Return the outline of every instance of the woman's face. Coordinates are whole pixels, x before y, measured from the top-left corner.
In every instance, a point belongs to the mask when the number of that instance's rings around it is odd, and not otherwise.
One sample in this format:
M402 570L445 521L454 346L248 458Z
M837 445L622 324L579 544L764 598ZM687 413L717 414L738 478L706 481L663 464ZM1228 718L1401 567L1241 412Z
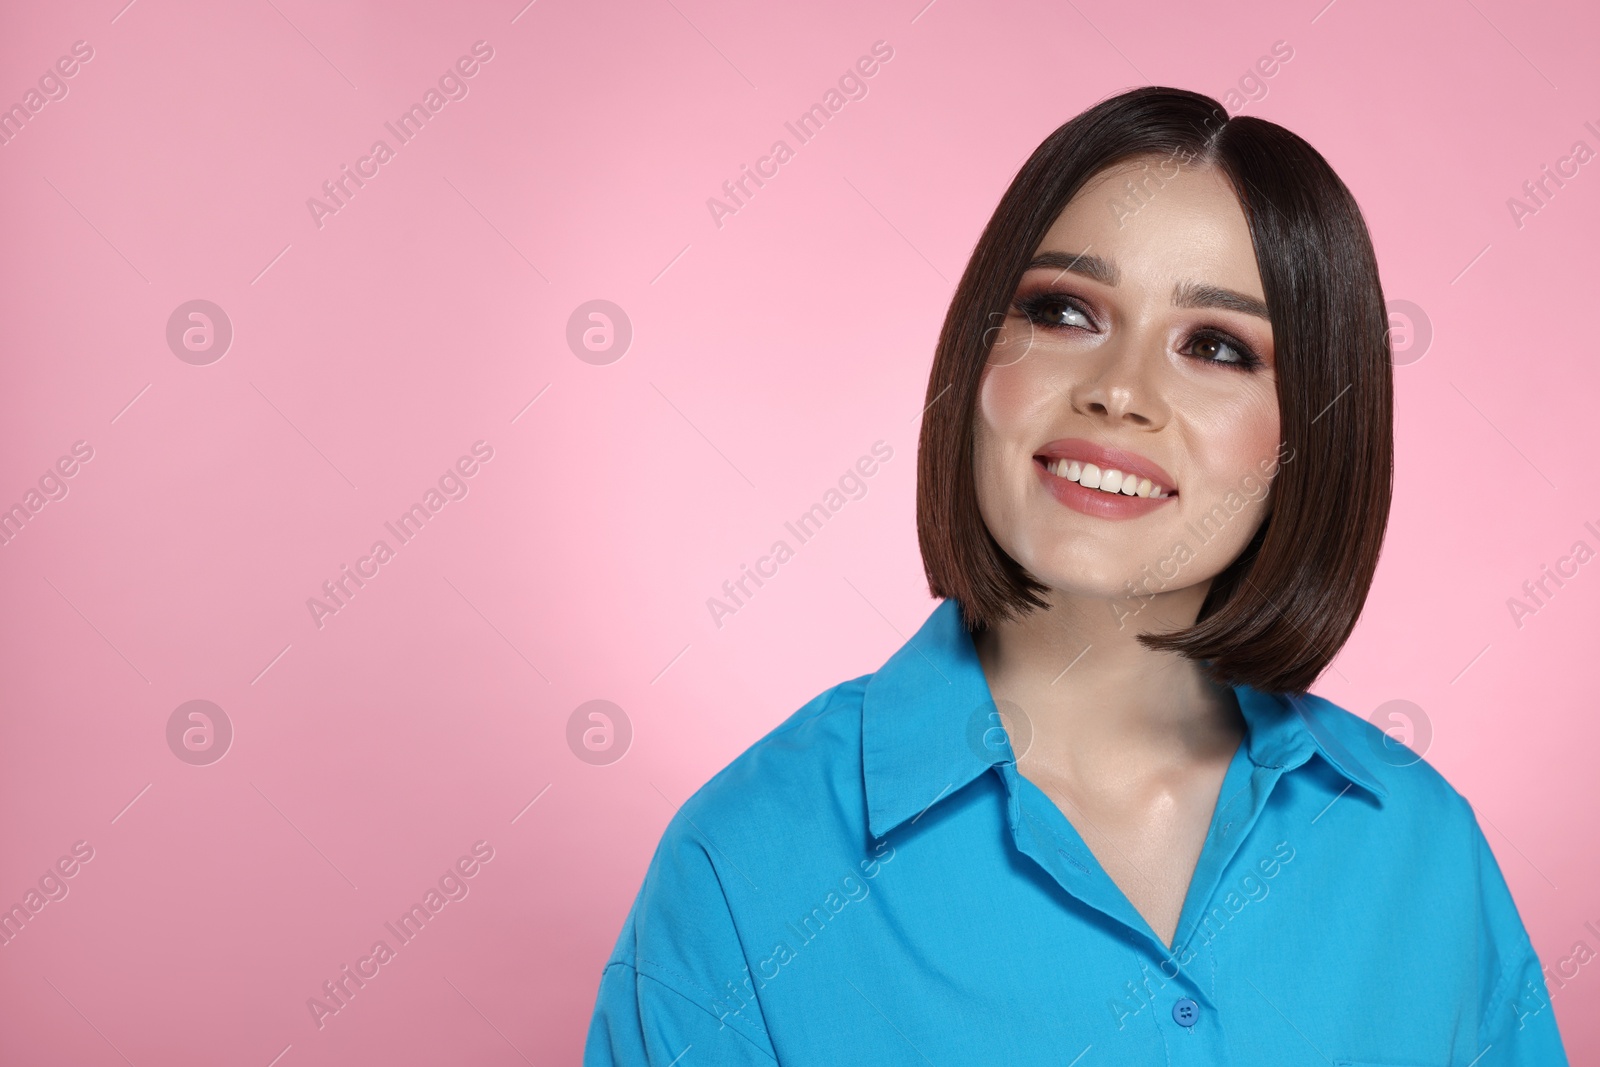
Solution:
M1083 597L1118 598L1197 587L1197 594L1244 549L1266 515L1266 490L1280 457L1273 337L1248 227L1237 198L1221 171L1150 159L1129 162L1097 175L1073 198L1044 237L1001 325L980 382L974 442L979 511L999 545L1037 579L1061 592ZM1138 608L1125 602L1112 608L1122 618Z

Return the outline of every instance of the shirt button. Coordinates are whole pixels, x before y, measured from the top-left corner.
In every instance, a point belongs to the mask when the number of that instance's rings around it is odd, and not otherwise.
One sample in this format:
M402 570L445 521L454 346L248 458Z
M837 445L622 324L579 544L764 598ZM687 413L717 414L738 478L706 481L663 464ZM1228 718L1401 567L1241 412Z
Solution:
M1197 1020L1198 1010L1197 1002L1189 998L1181 998L1173 1004L1172 1015L1177 1024L1187 1027L1192 1027Z

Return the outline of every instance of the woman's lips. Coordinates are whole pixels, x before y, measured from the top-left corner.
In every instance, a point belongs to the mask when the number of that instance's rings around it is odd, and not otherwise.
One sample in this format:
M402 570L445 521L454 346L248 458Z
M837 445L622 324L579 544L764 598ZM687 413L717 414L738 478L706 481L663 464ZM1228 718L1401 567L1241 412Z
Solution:
M1175 495L1178 487L1173 477L1157 464L1141 455L1123 450L1099 445L1086 439L1069 438L1052 441L1036 451L1035 457L1050 463L1060 460L1075 460L1082 464L1092 464L1101 471L1114 470L1150 480L1156 487L1164 488L1169 495Z
M1036 473L1046 488L1060 503L1081 513L1107 519L1130 519L1144 515L1175 500L1176 494L1161 497L1153 496L1143 497L1109 493L1096 488L1088 488L1051 472L1044 457L1036 456L1033 463Z

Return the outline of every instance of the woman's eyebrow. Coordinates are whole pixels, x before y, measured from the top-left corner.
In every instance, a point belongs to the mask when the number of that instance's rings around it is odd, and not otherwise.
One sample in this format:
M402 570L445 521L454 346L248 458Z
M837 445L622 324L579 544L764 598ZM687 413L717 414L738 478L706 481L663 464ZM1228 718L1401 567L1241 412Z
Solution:
M1109 286L1114 287L1120 283L1120 272L1110 261L1086 252L1076 254L1052 251L1038 253L1026 269L1055 268L1065 272L1078 273Z
M1184 282L1174 286L1173 306L1188 308L1214 308L1232 310L1270 320L1268 308L1263 301L1225 288L1194 282ZM1054 268L1060 271L1079 274L1111 287L1120 285L1120 272L1112 261L1091 254L1049 251L1040 253L1031 260L1027 269Z
M1217 308L1237 311L1271 321L1266 304L1255 298L1230 290L1210 285L1192 282L1183 282L1174 287L1173 306L1189 308Z

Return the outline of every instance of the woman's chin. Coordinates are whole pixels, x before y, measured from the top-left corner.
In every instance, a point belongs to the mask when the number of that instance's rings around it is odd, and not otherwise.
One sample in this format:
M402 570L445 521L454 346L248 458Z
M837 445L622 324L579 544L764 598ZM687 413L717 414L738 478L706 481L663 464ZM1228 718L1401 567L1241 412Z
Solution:
M1048 569L1042 572L1030 568L1028 572L1050 588L1052 600L1058 603L1092 601L1121 602L1143 595L1139 585L1144 576L1136 571L1130 571L1125 564L1113 569L1097 571L1081 567L1061 567Z

